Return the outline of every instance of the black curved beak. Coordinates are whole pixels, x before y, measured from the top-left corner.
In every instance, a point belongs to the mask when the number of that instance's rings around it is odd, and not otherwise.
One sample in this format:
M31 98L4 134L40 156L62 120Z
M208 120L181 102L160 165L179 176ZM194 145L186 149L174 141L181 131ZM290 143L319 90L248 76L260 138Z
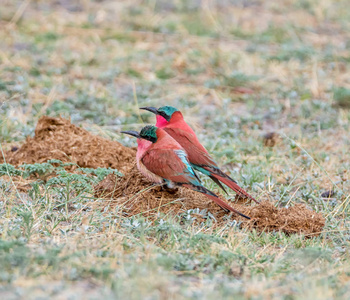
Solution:
M127 134L133 136L137 138L140 138L140 136L138 132L136 131L121 131L121 133Z
M151 112L157 115L158 113L158 112L157 108L153 107L140 107L140 109L146 110Z

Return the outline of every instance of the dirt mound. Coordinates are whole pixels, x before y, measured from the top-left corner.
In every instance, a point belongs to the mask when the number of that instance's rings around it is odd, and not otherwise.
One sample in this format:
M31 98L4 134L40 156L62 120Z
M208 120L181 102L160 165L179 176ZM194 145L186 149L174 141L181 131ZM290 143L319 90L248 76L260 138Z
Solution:
M224 224L227 213L212 201L203 195L185 188L169 189L149 183L140 173L135 166L135 150L125 147L118 142L112 141L93 135L87 131L72 124L68 120L61 118L54 118L45 116L40 119L35 130L35 136L27 138L25 142L20 148L14 147L9 151L5 153L6 161L14 165L38 163L45 162L51 159L58 159L64 162L72 162L81 167L97 168L102 167L111 167L119 170L126 175L122 177L117 177L112 174L108 176L95 187L95 197L110 199L113 205L120 205L127 216L142 215L154 220L161 214L171 214L175 215L191 209L206 209L214 215L217 221L217 225ZM298 204L290 208L277 208L271 203L266 201L256 206L241 205L245 202L239 201L235 204L229 203L237 210L251 217L250 222L238 216L234 217L244 221L242 225L262 231L280 230L286 233L302 233L308 236L319 235L325 223L323 216L308 209L304 205ZM201 220L202 216L198 214L197 220ZM74 166L69 169L74 172ZM4 162L0 156L0 163Z
M215 216L218 225L225 221L223 217L227 215L219 206L205 196L197 192L192 191L186 188L179 188L175 190L168 190L162 187L154 185L146 180L134 166L128 171L126 176L119 178L112 174L107 177L95 187L95 197L112 199L112 204L121 206L125 214L129 216L140 215L153 219L159 218L159 214L177 214L182 213L190 209L206 209ZM282 231L288 234L295 233L301 233L308 237L320 235L326 221L323 216L310 210L304 205L298 204L290 208L276 208L270 201L264 201L260 205L247 207L239 204L229 203L236 209L252 218L249 222L239 216L234 217L243 221L243 226L256 229L260 231Z
M252 219L249 226L256 228L261 231L265 230L268 231L281 231L288 234L297 233L301 233L307 236L317 236L321 233L325 223L325 219L321 213L317 213L309 209L303 204L296 204L295 206L287 208L277 208L270 201L265 201L256 206L255 206L250 210L248 214Z
M70 162L75 163L81 167L88 167L92 168L105 167L109 167L117 169L123 172L134 160L135 154L134 150L126 147L117 142L108 140L94 135L85 130L74 125L68 120L61 118L56 118L44 116L40 118L36 128L34 137L28 137L23 145L18 149L15 148L5 153L6 161L11 164L18 165L25 163L31 164L45 162L51 159L57 159L63 162ZM4 161L0 156L0 164Z

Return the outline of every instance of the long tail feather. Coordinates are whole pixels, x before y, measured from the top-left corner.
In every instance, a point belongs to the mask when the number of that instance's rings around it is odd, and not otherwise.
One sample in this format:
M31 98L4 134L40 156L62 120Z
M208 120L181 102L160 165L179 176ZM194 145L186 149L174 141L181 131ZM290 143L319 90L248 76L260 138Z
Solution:
M246 197L254 201L258 204L259 204L259 201L258 201L253 197L250 195L243 189L237 185L238 184L228 178L224 177L214 174L211 175L213 176L229 187L237 193Z
M183 186L187 187L193 190L200 192L204 194L209 198L219 205L221 207L226 210L228 210L237 214L247 219L249 219L251 218L247 216L242 213L241 213L229 205L229 204L222 200L215 194L209 190L202 186L200 186L189 184L183 184Z
M240 195L244 196L254 201L258 204L260 203L255 198L248 194L245 190L238 186L237 182L234 180L229 176L223 172L217 167L213 166L200 166L193 164L192 163L193 168L201 172L206 175L207 175L216 183L226 192L226 191L223 187L219 182L220 181L229 187L233 190Z
M218 179L211 175L209 177L222 189L228 196L228 193L221 183Z

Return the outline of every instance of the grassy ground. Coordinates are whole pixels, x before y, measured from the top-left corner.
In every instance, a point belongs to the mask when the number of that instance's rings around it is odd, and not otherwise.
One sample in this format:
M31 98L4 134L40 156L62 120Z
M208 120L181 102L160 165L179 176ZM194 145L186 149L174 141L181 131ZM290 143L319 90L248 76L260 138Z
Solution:
M349 215L350 75L350 11L346 0L250 1L29 1L2 0L0 10L0 140L3 151L21 143L27 135L32 135L38 118L43 115L64 116L97 134L122 141L125 145L135 145L133 141L119 134L120 129L139 129L143 123L155 122L152 115L138 110L138 106L171 104L182 110L190 124L196 128L200 139L223 167L247 190L261 199L271 198L283 206L301 202L323 213L327 220L324 232L318 238L306 239L299 235L287 236L280 233L259 234L228 225L217 230L185 222L174 216L165 216L152 226L147 220L120 217L117 211L92 209L92 200L87 189L72 198L70 210L55 205L61 201L62 191L54 187L43 197L37 184L27 193L15 188L8 176L0 177L0 294L2 299L99 299L103 298L138 299L280 299L350 299ZM264 147L263 135L274 131L282 137L275 147ZM330 199L323 199L321 194L331 189L336 193ZM214 189L214 185L205 180L207 187Z

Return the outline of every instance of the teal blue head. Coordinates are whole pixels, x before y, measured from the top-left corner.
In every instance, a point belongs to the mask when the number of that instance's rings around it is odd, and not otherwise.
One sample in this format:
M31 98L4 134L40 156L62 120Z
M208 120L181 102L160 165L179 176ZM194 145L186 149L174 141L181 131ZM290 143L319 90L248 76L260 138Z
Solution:
M157 129L159 129L155 126L149 125L146 125L140 132L140 138L151 141L153 143L155 143L157 140Z
M165 118L168 122L169 122L173 114L179 110L174 107L170 106L163 106L157 109L158 113L158 114Z
M141 129L141 130L139 134L137 131L122 131L121 133L127 134L132 136L150 141L153 143L157 142L157 130L158 128L156 126L148 125Z
M147 110L157 115L163 117L168 123L175 112L180 111L174 107L170 106L163 106L159 108L158 109L154 107L142 107L139 109Z

